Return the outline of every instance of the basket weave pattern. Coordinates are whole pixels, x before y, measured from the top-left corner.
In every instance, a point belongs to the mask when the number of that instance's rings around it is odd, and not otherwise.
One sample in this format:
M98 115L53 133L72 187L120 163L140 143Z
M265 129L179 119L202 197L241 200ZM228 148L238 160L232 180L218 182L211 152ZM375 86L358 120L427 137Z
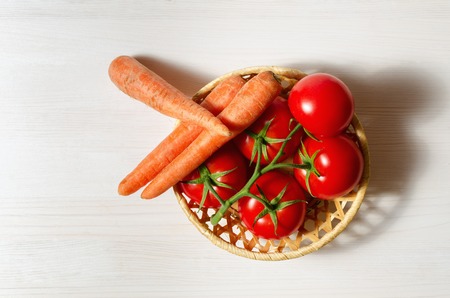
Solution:
M364 171L361 181L355 190L344 196L334 200L328 201L309 198L308 208L304 224L299 230L288 237L277 240L266 240L253 235L242 223L234 206L228 211L217 225L213 226L210 222L210 217L216 212L212 209L199 208L198 204L183 195L177 186L174 187L174 192L181 207L185 214L198 230L214 244L232 253L243 257L260 260L283 260L300 257L317 250L331 241L345 229L357 212L363 200L368 185L369 173L369 154L366 136L362 127L356 115L354 115L350 128L355 134L364 158ZM294 69L277 67L254 67L235 71L218 78L202 88L193 98L197 101L202 101L220 81L229 76L239 74L246 79L262 71L270 70L284 78L287 83L283 92L287 93L297 81L307 75L302 72Z

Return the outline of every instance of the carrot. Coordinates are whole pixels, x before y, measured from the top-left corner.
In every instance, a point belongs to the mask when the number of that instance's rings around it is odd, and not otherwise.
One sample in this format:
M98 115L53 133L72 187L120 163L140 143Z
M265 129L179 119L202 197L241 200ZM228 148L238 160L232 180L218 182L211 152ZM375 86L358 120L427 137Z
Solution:
M124 178L119 185L118 192L122 195L129 195L135 192L152 180L159 172L182 152L201 132L203 128L195 124L186 122L181 122L172 132L139 163L137 167ZM220 82L211 92L200 105L209 110L212 114L217 115L228 105L246 81L240 75L234 75Z
M158 111L166 115L180 120L193 122L205 128L213 130L222 135L228 136L230 133L227 127L209 111L202 107L166 81L133 58L126 56L119 56L112 61L109 68L109 75L113 83L122 91L126 94L144 103Z
M208 130L203 130L199 136L178 156L157 175L144 190L140 197L147 199L151 199L158 196L180 181L191 172L198 167L218 149L253 123L271 103L274 99L281 91L282 87L272 72L266 71L259 74L251 79L244 85L230 104L217 116L232 132L231 136L226 137L215 134Z

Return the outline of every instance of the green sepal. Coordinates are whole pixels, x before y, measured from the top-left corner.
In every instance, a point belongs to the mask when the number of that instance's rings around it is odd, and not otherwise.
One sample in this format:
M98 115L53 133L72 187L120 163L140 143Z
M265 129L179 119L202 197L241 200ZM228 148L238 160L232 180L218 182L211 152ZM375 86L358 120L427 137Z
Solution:
M198 168L199 172L199 177L195 179L181 181L182 183L191 184L203 184L203 188L201 201L199 205L199 212L203 207L204 203L209 192L211 192L215 198L219 201L222 206L225 202L219 195L214 188L214 186L222 187L224 188L233 189L231 186L225 183L218 181L218 177L219 178L232 172L237 169L235 168L225 171L214 173L212 174L206 166L203 164Z
M217 180L217 179L226 175L236 170L237 168L236 166L235 168L225 171L210 174L210 176L214 184L214 186L217 186L230 189L232 189L234 188L229 185L224 183Z
M269 144L282 143L287 142L291 137L280 139L282 138L275 138L267 137L267 133L269 128L271 124L275 118L273 118L268 121L267 120L265 124L258 134L255 133L249 130L245 130L246 134L250 136L250 137L254 139L254 147L253 145L250 161L253 162L257 154L261 154L265 161L269 162L269 158L267 148Z
M302 162L306 167L305 183L308 191L311 196L316 197L312 194L310 186L310 176L312 172L316 177L320 177L320 174L316 168L315 169L314 162L316 157L320 151L321 150L316 150L310 157L307 153L306 148L303 142L301 142L301 146L302 148L299 152L300 157L302 161Z
M261 197L254 195L250 196L256 199L264 205L264 209L256 216L253 222L253 227L258 220L269 214L270 217L274 225L274 234L277 235L278 221L277 215L277 211L279 211L287 207L300 202L307 202L303 200L294 200L286 201L279 203L284 196L288 186L288 184L283 188L277 196L276 196L269 202L266 196L258 184L256 184L257 189L261 196Z
M311 132L304 128L303 128L305 133L306 133L307 136L314 140L318 142L321 142L321 140L314 136Z

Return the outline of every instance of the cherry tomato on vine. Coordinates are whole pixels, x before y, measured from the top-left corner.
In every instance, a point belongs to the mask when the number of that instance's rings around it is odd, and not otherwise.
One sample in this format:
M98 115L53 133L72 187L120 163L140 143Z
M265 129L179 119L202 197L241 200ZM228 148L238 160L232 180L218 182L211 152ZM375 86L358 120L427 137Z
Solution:
M244 157L235 146L233 143L229 142L217 151L197 169L192 172L183 179L179 184L182 192L188 197L204 207L211 208L217 208L221 206L220 201L215 196L214 191L219 196L221 200L227 200L244 186L247 180L248 163ZM201 204L203 199L203 204Z
M289 107L296 120L309 132L317 138L323 138L335 136L345 131L350 123L354 113L354 103L352 95L348 87L339 79L329 74L321 73L315 73L307 76L298 81L291 90L288 100Z
M250 188L250 193L259 197L264 203L257 199L252 197L244 197L240 199L238 204L240 217L247 228L255 235L267 239L279 239L283 237L288 236L299 229L304 221L306 210L306 204L304 192L296 180L291 175L277 170L273 170L261 175Z
M256 150L258 142L262 144L261 160L261 164L267 164L274 159L281 148L283 140L285 140L297 123L291 113L288 106L287 100L281 97L277 97L274 101L268 108L248 129L237 136L234 140L239 149L246 158L255 162L257 157ZM293 154L299 145L303 132L302 130L298 130L288 142L284 149L283 154L278 161L282 161Z
M309 137L305 137L300 150L294 157L294 164L306 165L306 169L294 169L294 175L297 180L302 186L306 190L313 196L320 199L330 200L345 195L355 188L361 178L364 165L362 153L357 145L347 134L342 134L335 137L329 138L319 141L313 139Z

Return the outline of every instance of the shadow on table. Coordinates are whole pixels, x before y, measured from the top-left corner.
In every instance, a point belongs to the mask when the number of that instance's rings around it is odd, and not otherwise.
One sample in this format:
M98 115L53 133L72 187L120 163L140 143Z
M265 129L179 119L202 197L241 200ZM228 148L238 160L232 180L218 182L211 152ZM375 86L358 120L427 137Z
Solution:
M311 71L303 68L305 72L310 73L319 71L334 74L345 82L352 91L355 99L356 112L365 129L369 144L371 170L368 190L360 210L341 236L337 238L328 245L333 252L341 247L346 250L361 243L374 241L400 217L408 201L414 183L420 180L420 174L427 162L428 156L426 144L413 133L412 129L417 128L421 123L425 123L432 117L436 117L436 112L444 103L436 101L438 86L432 81L433 77L419 69L401 66L386 68L376 73L367 74L359 69L348 69L344 70L330 66L324 66ZM302 69L301 65L290 65L290 67ZM322 252L328 251L325 246Z
M192 96L202 87L211 81L213 79L206 76L195 70L191 70L167 61L161 59L143 55L139 55L135 56L132 56L145 66L157 74L178 89L188 96Z

